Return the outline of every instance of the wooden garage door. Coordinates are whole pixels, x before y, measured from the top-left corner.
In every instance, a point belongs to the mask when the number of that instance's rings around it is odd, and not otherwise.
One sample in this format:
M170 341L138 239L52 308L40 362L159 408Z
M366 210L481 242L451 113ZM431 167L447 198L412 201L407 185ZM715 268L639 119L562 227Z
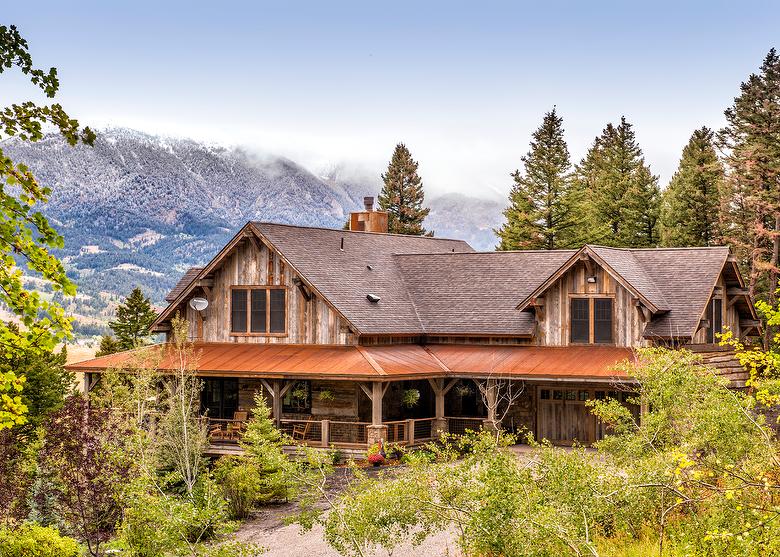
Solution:
M590 409L585 404L588 400L608 397L619 400L628 406L638 418L639 407L626 402L634 393L601 389L594 389L589 387L539 386L537 390L537 439L546 439L555 444L570 445L576 441L581 444L588 445L602 438L605 432L604 426L590 413Z

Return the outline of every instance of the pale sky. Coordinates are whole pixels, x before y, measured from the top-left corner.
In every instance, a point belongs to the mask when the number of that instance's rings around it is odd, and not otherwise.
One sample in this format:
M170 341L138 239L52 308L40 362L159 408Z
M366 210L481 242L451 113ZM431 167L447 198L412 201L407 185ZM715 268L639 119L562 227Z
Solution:
M16 24L28 40L37 66L57 66L63 87L57 100L85 125L130 127L148 132L251 147L289 157L315 171L344 161L378 174L385 168L395 143L404 141L417 159L428 195L457 192L478 196L504 196L512 182L508 175L516 167L545 111L556 105L563 118L573 162L577 162L606 123L627 115L652 168L665 186L692 131L702 125L718 128L742 80L758 68L769 47L780 46L780 5L770 2L468 2L446 1L386 2L292 1L280 2L16 1L3 0L1 24ZM0 104L40 97L17 75L0 76Z

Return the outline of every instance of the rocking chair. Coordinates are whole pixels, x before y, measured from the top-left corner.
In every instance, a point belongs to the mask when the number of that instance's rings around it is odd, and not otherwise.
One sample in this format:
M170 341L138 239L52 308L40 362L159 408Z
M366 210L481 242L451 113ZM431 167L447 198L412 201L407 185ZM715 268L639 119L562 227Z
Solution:
M292 437L293 441L305 441L308 435L311 428L312 421L310 420L302 424L297 424L293 426Z

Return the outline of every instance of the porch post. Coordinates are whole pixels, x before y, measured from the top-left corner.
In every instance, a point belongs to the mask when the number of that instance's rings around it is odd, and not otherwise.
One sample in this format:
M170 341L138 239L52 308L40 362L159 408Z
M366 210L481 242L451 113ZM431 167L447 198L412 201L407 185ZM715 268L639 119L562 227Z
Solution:
M369 446L379 442L383 442L387 437L387 426L383 425L382 406L383 398L389 383L385 384L379 381L373 381L371 389L372 413L372 422L370 426L367 426L367 442Z
M281 380L273 380L272 400L272 412L275 423L278 429L280 425L282 405L282 389Z
M458 381L454 379L445 385L445 379L427 379L435 395L435 418L432 424L432 431L435 436L440 436L448 432L448 423L445 417L445 395L454 385Z

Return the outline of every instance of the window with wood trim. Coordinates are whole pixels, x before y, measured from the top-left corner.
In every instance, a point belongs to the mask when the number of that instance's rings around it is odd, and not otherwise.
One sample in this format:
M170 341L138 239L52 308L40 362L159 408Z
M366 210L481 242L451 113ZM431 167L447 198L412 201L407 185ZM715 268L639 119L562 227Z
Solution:
M572 297L570 301L570 342L576 344L613 344L613 298Z
M705 317L709 322L709 327L707 330L707 343L714 343L719 341L717 335L723 333L723 325L722 300L719 298L712 298L708 304Z
M286 288L258 286L251 287L233 287L231 291L231 325L231 334L238 335L282 335L286 334L287 321L286 316Z

